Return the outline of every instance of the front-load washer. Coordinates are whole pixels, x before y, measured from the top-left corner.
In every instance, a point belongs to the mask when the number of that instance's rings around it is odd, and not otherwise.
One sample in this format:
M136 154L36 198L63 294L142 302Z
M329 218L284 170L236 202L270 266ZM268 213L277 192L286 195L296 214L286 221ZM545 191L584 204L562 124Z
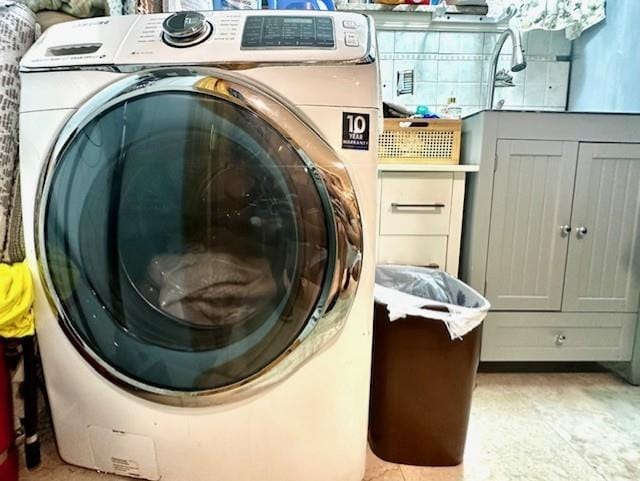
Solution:
M38 337L59 451L64 461L97 470L148 479L175 481L360 481L365 463L374 265L376 153L380 98L374 29L368 17L348 13L235 11L95 18L53 26L39 39L21 63L21 181L28 260L36 279L35 309Z

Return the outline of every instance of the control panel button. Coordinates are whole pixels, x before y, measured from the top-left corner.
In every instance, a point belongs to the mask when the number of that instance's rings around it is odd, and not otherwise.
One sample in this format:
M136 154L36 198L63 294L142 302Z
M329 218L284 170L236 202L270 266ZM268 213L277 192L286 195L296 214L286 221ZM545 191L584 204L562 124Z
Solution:
M241 44L242 49L271 48L290 48L294 47L315 48L334 48L335 44L333 19L329 17L305 17L290 15L267 16L263 15L251 15L246 18Z
M210 23L206 21L204 15L198 12L190 11L186 11L173 14L166 18L162 25L163 39L168 45L176 47L185 47L194 45L206 40L212 31L212 27Z
M345 34L345 42L346 46L353 47L358 47L359 45L359 39L357 34L352 32L349 32Z
M342 23L343 27L346 29L355 29L357 28L357 24L355 21L351 20L344 20Z

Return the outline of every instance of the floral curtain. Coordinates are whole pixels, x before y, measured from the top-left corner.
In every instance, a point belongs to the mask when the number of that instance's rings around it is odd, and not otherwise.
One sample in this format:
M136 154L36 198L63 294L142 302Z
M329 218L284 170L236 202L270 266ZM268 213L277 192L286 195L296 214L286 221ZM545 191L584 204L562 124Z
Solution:
M578 38L583 31L601 21L605 18L605 6L606 0L488 0L492 12L503 12L505 8L513 4L519 9L514 19L518 27L524 31L536 29L553 30L565 30L566 37L571 40Z

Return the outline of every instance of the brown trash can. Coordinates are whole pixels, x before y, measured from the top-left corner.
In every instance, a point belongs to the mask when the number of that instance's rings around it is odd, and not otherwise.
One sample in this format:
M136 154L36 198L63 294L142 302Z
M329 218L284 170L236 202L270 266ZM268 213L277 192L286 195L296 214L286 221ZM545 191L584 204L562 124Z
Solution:
M390 322L386 306L376 302L373 335L373 354L369 430L370 447L377 456L390 462L424 466L453 466L461 463L463 458L473 391L479 362L481 330L480 325L465 335L462 340L452 340L443 321L410 316Z

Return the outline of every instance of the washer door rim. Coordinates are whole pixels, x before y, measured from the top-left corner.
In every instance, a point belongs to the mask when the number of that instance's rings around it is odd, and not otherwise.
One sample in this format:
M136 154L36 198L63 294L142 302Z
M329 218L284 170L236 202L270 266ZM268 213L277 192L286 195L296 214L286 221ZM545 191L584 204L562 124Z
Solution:
M138 396L162 404L178 406L206 406L230 402L251 396L287 378L336 338L343 328L356 293L362 264L362 223L354 188L345 165L320 132L302 112L269 88L240 74L216 68L181 68L158 68L141 71L115 81L91 97L72 114L59 131L41 172L37 194L34 233L39 272L45 294L58 317L61 328L74 347L97 372L109 381ZM205 94L224 99L251 111L278 131L297 152L318 186L324 186L325 192L321 197L329 201L325 208L330 239L335 247L328 263L326 279L314 311L299 335L287 350L256 374L240 381L220 388L198 391L182 391L165 389L143 383L124 374L106 361L89 347L67 316L53 284L47 259L44 233L48 195L57 163L69 145L89 122L102 112L122 102L148 93L186 92Z

